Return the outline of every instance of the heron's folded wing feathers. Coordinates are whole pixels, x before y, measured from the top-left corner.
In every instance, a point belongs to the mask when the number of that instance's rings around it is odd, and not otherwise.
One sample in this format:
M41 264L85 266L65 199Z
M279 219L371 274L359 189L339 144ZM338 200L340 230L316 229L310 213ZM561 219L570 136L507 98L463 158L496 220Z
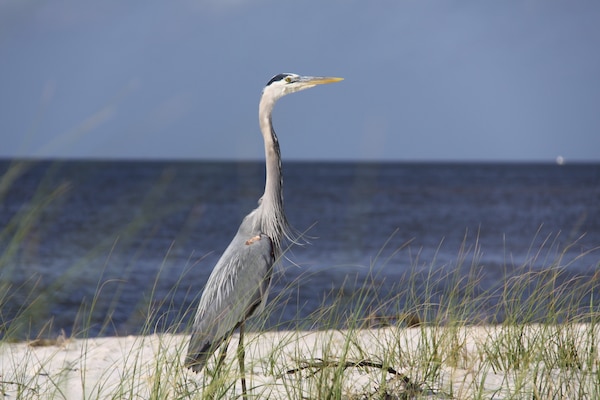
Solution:
M221 343L229 337L242 321L263 304L266 299L271 277L274 260L273 245L269 237L263 234L252 235L245 233L241 228L218 262L210 276L199 304L192 331L192 336L186 360L186 365L196 371L201 370L207 360Z

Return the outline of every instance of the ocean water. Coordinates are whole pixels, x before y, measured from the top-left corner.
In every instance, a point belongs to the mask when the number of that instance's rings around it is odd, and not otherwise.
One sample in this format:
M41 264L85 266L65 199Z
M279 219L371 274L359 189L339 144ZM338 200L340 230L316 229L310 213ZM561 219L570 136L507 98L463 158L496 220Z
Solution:
M465 299L476 298L473 315L478 321L499 322L504 316L497 306L501 280L532 271L561 268L561 280L573 288L588 283L580 299L582 305L599 296L598 285L589 286L600 264L600 164L554 165L550 164L366 163L284 162L285 207L290 222L306 243L292 245L275 273L271 294L273 310L261 329L282 329L297 325L316 328L322 326L316 313L334 302L329 297L350 299L346 309L337 311L352 313L352 303L361 289L382 314L417 306L419 301L443 300L444 293L462 281L476 282L463 288ZM182 329L194 308L212 268L235 233L242 218L255 207L264 185L263 162L178 162L68 161L20 162L0 161L0 238L0 335L12 330L24 336L52 335L63 329L67 334L119 335L140 333L149 314L157 318L151 330ZM410 277L417 280L409 294L402 292Z

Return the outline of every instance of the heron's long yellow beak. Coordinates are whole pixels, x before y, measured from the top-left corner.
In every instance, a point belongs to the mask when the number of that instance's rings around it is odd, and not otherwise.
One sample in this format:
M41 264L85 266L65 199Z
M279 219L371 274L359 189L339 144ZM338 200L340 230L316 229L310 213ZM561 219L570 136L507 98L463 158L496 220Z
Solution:
M306 83L309 83L313 85L327 84L341 81L345 78L335 77L306 77Z

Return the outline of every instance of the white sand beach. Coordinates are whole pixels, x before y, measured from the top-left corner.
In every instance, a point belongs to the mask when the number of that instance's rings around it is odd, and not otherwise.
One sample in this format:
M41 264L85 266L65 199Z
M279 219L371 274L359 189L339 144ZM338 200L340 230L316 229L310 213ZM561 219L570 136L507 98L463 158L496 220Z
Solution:
M249 390L248 397L254 399L322 398L329 389L336 388L337 398L359 399L386 394L390 398L443 398L462 399L547 398L544 394L557 394L561 398L600 398L597 344L598 326L574 324L553 326L535 325L522 327L490 326L450 328L430 327L368 329L348 331L286 332L250 333L246 335L246 372ZM0 392L4 399L101 399L122 398L149 399L201 398L211 389L217 398L235 398L241 395L236 356L237 335L233 337L228 351L225 372L215 385L207 370L196 375L182 366L188 337L184 335L160 335L60 340L50 343L1 343L0 348ZM388 367L406 376L412 383L407 387L401 376L388 372ZM214 365L214 357L207 369Z

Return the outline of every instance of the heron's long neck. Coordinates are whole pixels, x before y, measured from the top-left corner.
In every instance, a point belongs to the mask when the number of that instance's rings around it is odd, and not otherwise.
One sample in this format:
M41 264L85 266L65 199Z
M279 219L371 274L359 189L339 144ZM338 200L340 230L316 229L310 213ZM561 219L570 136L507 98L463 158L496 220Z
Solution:
M274 101L262 98L259 107L259 122L264 141L265 148L266 176L265 189L260 207L261 209L261 229L275 241L278 247L285 232L287 222L285 218L283 203L283 185L280 150L278 140L272 125L271 117Z

